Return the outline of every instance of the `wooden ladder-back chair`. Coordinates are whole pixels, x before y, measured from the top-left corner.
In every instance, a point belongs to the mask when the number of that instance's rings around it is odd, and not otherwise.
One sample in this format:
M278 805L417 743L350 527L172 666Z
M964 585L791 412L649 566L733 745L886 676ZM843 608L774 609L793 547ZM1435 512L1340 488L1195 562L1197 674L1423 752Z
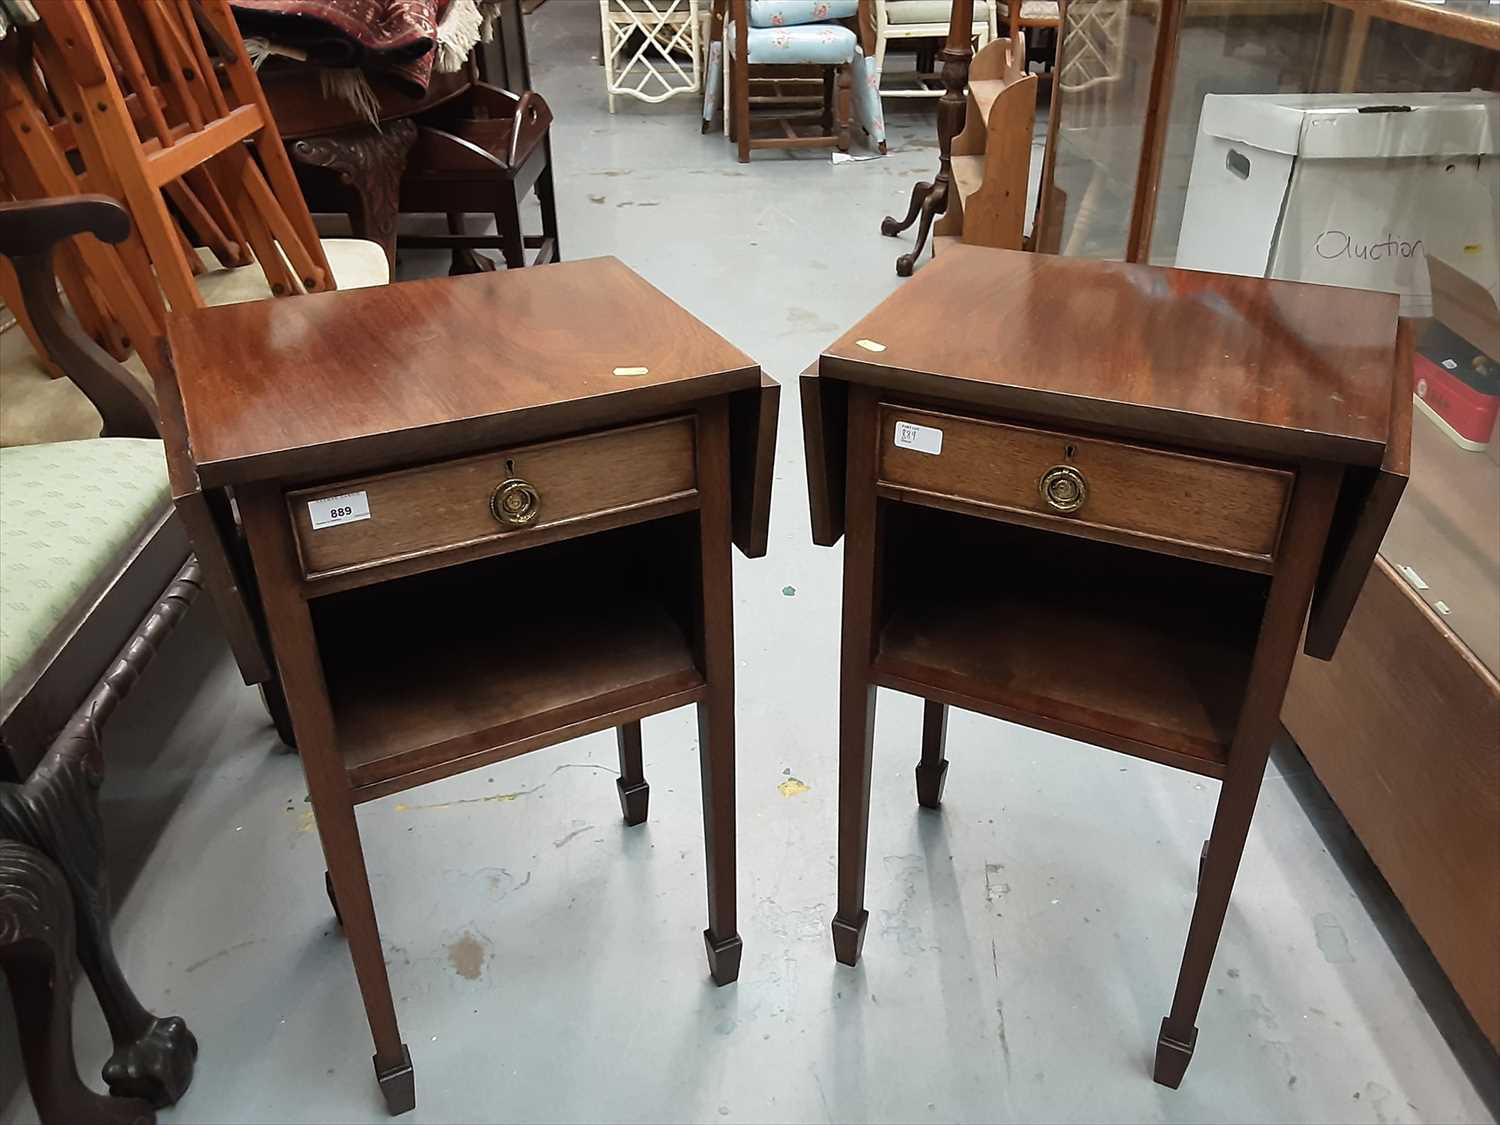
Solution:
M253 251L276 296L331 288L333 278L226 0L53 0L44 9L37 50L48 87L70 119L82 163L102 181L94 187L126 199L162 289L172 306L195 307L203 302L192 276L199 261L167 202L223 262L239 264Z
M23 202L104 191L113 181L96 168L78 170L69 155L75 148L73 124L54 102L32 54L30 39L17 33L0 46L0 194ZM163 335L164 311L145 247L132 229L117 246L91 237L60 241L55 259L56 272L73 312L89 336L115 358L124 360L135 347L153 375L160 361L155 341ZM25 308L10 263L0 259L0 300L14 313L39 357L47 354Z

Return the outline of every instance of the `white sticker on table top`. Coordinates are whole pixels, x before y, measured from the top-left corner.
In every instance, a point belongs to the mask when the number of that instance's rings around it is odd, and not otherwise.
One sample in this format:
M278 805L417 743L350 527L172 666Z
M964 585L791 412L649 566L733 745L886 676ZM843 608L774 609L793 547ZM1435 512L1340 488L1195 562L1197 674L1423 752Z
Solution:
M939 455L942 449L943 433L941 429L898 420L895 425L894 442L896 447L914 450L932 455Z
M1400 573L1404 576L1413 587L1419 591L1428 589L1429 585L1412 566L1403 564L1399 568Z
M371 518L367 493L362 490L308 501L308 510L312 528L318 530L333 526L366 520Z

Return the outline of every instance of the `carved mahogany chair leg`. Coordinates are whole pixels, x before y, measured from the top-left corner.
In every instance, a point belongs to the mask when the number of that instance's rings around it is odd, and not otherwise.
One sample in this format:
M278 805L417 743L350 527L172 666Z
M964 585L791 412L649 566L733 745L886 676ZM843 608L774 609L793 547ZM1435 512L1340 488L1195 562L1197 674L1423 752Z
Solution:
M75 926L70 888L59 868L37 849L14 840L0 840L0 967L6 975L18 1025L23 1062L34 1104L42 1121L83 1125L132 1125L156 1122L151 1105L144 1100L101 1096L86 1087L77 1074L73 1051L71 1013L76 968L74 961Z
M377 242L382 246L394 275L399 206L400 183L410 151L417 139L417 125L409 118L398 118L379 127L365 126L335 134L296 140L287 147L291 158L298 163L331 171L355 198L349 216L355 237Z
M881 231L883 235L894 237L912 225L918 217L923 201L933 188L932 182L918 182L913 188L906 217L899 221L891 216L886 216L881 222Z
M940 807L948 763L945 752L948 711L947 705L926 699L924 709L921 757L915 772L919 805L934 810Z
M191 1083L199 1046L181 1017L156 1017L141 1004L118 966L110 935L111 906L105 866L102 824L97 805L97 791L102 780L94 719L84 710L72 721L20 790L0 794L0 822L7 836L22 835L12 830L17 821L25 821L28 839L54 859L65 874L77 908L77 954L100 1003L116 1049L101 1071L112 1095L143 1099L158 1107L177 1103Z
M616 783L621 810L626 824L633 826L643 823L647 818L649 799L649 786L643 775L641 726L638 721L621 725L616 730L620 768L620 775Z

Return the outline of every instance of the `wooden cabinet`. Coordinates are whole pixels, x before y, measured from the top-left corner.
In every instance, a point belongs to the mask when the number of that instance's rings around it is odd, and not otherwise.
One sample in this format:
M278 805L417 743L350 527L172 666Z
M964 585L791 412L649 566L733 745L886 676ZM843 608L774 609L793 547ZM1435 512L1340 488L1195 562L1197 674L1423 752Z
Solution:
M764 553L779 389L750 360L612 258L500 272L174 314L169 328L178 382L157 387L165 409L173 488L250 681L264 681L273 700L284 699L328 865L325 882L348 940L375 1047L374 1069L392 1114L415 1106L413 1062L398 1028L353 806L605 728L617 729L621 815L634 826L648 815L640 719L682 705L698 708L710 916L703 937L714 982L735 981L742 955L736 913L735 748L731 542L752 556ZM508 323L514 329L476 334L473 326Z
M1336 643L1403 480L1410 421L1408 333L1398 327L1394 296L954 246L826 350L802 387L813 536L822 545L845 538L841 659L838 906L831 926L836 957L854 965L862 952L871 759L877 687L925 699L924 735L915 774L918 803L937 808L947 779L946 708L958 706L1223 781L1174 997L1156 1042L1155 1081L1176 1088L1194 1054L1198 1014L1304 622L1310 646ZM1303 390L1309 372L1328 382L1316 395Z

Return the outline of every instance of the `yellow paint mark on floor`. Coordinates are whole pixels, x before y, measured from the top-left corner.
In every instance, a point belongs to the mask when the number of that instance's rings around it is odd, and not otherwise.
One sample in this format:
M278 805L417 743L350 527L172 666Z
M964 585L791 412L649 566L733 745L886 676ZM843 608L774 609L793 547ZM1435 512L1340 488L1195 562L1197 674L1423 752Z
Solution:
M811 787L796 777L788 777L776 787L783 797L794 797L809 791Z

